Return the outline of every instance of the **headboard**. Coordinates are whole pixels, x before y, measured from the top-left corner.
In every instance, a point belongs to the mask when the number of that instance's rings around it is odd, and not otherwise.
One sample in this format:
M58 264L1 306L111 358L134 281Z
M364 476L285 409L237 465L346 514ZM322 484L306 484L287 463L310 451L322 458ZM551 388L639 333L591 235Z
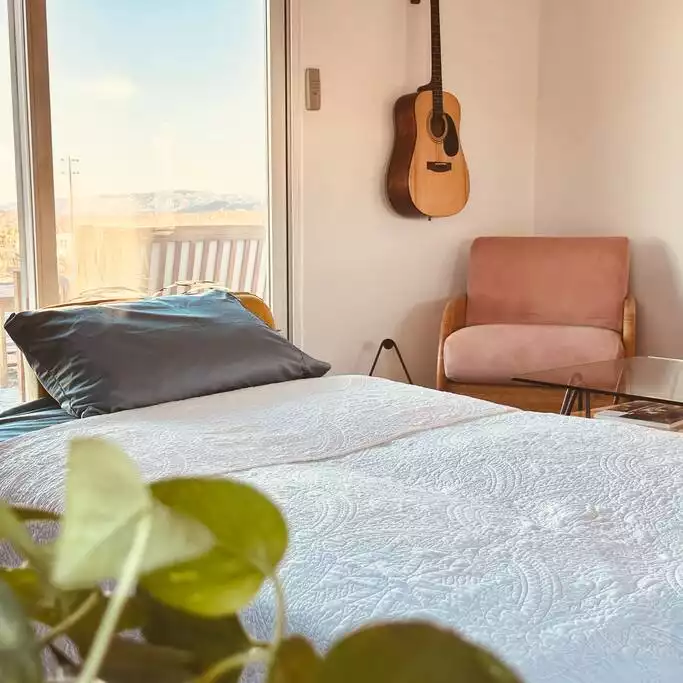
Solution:
M262 298L250 293L233 293L247 309L259 318L272 329L276 329L274 317L270 308ZM26 380L26 395L28 400L48 396L48 394L26 362L22 358ZM143 296L139 297L115 298L71 302L50 307L48 308L65 308L79 306L84 306L140 300Z

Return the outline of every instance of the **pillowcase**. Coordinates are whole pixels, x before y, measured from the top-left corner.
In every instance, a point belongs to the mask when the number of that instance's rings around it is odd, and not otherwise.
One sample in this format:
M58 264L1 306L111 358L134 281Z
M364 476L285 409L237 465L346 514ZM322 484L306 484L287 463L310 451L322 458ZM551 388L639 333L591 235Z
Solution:
M58 401L64 410L77 417L87 417L254 386L323 376L331 366L308 356L242 306L237 298L226 292L213 290L200 295L179 295L145 299L138 301L22 312L11 315L4 328L23 353L48 393Z

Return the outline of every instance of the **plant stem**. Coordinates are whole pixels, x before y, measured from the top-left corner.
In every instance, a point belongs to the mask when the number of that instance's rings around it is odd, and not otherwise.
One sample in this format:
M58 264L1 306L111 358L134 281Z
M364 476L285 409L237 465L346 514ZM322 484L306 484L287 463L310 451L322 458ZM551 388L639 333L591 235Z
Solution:
M272 644L272 648L273 652L277 651L283 639L286 622L285 607L285 599L283 587L279 579L275 574L272 578L274 584L276 600L276 616L274 632L274 641Z
M140 567L142 563L152 527L152 517L151 512L147 511L137 524L135 535L130 551L125 561L115 589L112 595L99 627L77 683L93 683L101 667L129 595L134 589L137 583Z
M44 647L53 640L67 631L79 621L97 605L101 595L98 590L89 595L87 599L83 601L76 610L65 618L40 639L39 643L41 647Z
M249 664L260 662L264 663L269 661L271 655L267 649L259 648L253 648L247 651L234 655L219 662L206 672L194 681L194 683L211 683L223 675L233 670L244 667Z

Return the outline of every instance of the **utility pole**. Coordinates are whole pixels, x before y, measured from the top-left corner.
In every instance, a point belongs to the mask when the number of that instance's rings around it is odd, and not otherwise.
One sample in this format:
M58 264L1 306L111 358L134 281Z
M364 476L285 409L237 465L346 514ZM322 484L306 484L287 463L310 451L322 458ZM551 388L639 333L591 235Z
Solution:
M73 176L80 174L80 172L77 167L81 160L70 155L61 159L62 164L66 164L66 171L61 173L66 173L68 180L69 202L70 231L72 235L74 231L74 207L73 184Z

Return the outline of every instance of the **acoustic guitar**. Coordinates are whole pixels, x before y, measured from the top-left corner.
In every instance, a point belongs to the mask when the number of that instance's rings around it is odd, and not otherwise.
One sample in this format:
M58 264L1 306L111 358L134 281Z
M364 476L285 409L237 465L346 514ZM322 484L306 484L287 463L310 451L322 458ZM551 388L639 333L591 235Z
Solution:
M387 190L390 203L399 214L410 217L422 216L443 217L458 214L468 202L470 188L469 173L460 138L461 107L457 97L443 89L440 17L440 0L431 0L432 64L432 77L430 83L418 89L418 92L403 96L397 102L394 109L395 141L387 177Z

